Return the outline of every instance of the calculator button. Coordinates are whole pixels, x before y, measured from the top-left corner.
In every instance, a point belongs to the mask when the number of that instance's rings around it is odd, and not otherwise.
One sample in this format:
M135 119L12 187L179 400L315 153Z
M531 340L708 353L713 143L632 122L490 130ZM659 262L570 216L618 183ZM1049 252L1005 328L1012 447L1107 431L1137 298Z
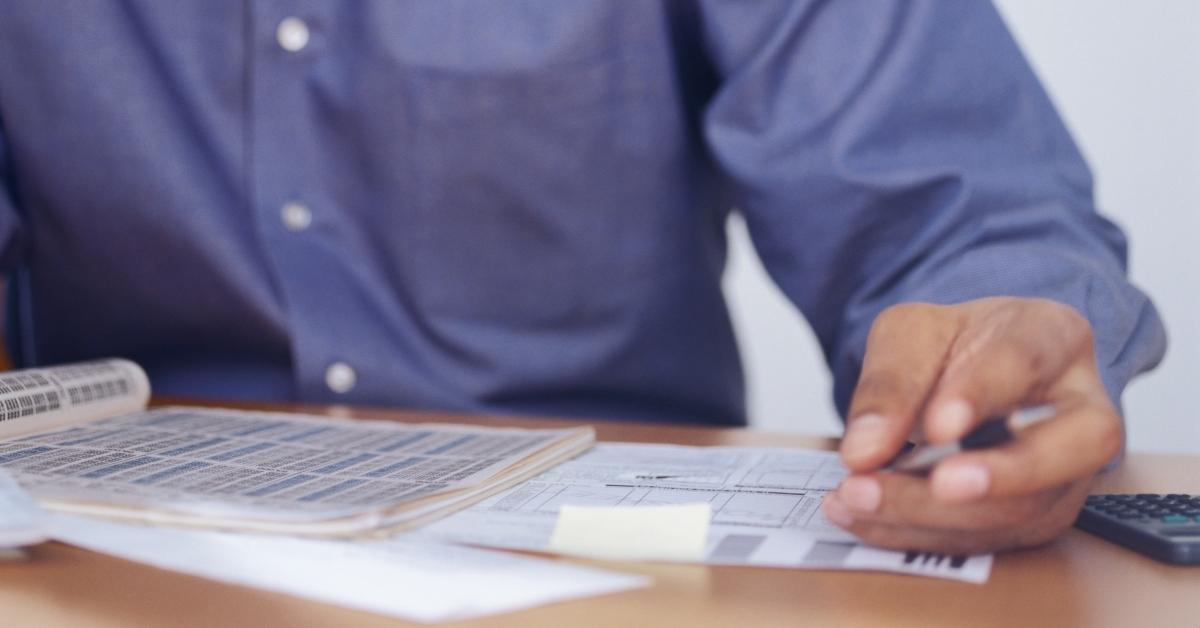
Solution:
M1184 524L1191 523L1191 518L1186 516L1180 515L1173 515L1162 516L1162 522L1168 524Z

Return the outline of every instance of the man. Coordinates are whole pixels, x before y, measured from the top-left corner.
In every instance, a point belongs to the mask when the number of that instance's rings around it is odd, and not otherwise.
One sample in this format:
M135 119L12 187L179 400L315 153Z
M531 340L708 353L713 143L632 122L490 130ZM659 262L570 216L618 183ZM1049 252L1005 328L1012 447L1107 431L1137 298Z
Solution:
M1125 278L1123 235L1093 210L1089 171L993 8L983 2L519 2L60 2L6 0L0 7L1 240L11 283L10 346L21 366L122 354L146 366L157 392L724 424L744 423L741 371L720 288L727 212L740 207L769 272L812 323L836 377L835 396L849 423L842 454L854 473L825 505L828 517L871 542L893 547L972 551L1040 544L1069 525L1095 473L1121 450L1120 392L1131 377L1157 363L1166 341L1153 307ZM986 416L1035 403L1053 403L1057 415L1003 448L948 459L927 478L876 472L914 431L937 443L956 439Z

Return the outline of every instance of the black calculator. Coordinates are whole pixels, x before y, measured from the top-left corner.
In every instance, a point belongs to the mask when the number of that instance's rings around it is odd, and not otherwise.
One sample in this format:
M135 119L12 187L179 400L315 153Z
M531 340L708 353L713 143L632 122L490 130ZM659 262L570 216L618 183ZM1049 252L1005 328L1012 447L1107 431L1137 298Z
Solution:
M1109 494L1089 496L1075 523L1076 527L1158 560L1175 565L1200 565L1200 495L1170 494L1144 494Z

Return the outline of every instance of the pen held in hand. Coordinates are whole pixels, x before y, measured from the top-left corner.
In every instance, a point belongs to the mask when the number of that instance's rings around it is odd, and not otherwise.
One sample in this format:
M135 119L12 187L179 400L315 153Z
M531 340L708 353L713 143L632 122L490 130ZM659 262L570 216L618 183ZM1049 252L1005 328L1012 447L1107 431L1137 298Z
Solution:
M963 451L995 447L1013 439L1015 435L1027 427L1052 417L1055 413L1055 408L1051 405L1039 405L1020 409L1007 416L998 416L987 419L957 442L935 445L920 445L902 452L881 470L919 473L927 471L943 460Z

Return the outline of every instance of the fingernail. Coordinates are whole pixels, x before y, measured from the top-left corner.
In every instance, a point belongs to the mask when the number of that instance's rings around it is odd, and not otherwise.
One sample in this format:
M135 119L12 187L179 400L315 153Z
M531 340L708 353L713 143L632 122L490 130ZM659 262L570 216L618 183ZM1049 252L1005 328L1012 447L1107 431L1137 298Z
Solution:
M873 513L878 509L882 496L881 486L877 480L871 477L859 476L852 476L845 479L837 491L838 498L852 510L862 513Z
M935 433L949 440L965 435L972 425L974 412L972 406L964 400L958 399L953 399L942 403L933 409L931 418Z
M990 474L987 468L979 464L963 463L964 464L945 465L934 470L931 480L933 494L939 498L949 501L966 501L976 499L985 495L990 487Z
M873 455L878 449L882 440L882 436L889 423L888 419L878 414L867 414L859 417L851 422L841 445L841 453L848 458L861 459Z
M823 500L822 511L826 518L837 525L844 528L849 527L854 524L854 517L837 498L834 494L830 494Z

